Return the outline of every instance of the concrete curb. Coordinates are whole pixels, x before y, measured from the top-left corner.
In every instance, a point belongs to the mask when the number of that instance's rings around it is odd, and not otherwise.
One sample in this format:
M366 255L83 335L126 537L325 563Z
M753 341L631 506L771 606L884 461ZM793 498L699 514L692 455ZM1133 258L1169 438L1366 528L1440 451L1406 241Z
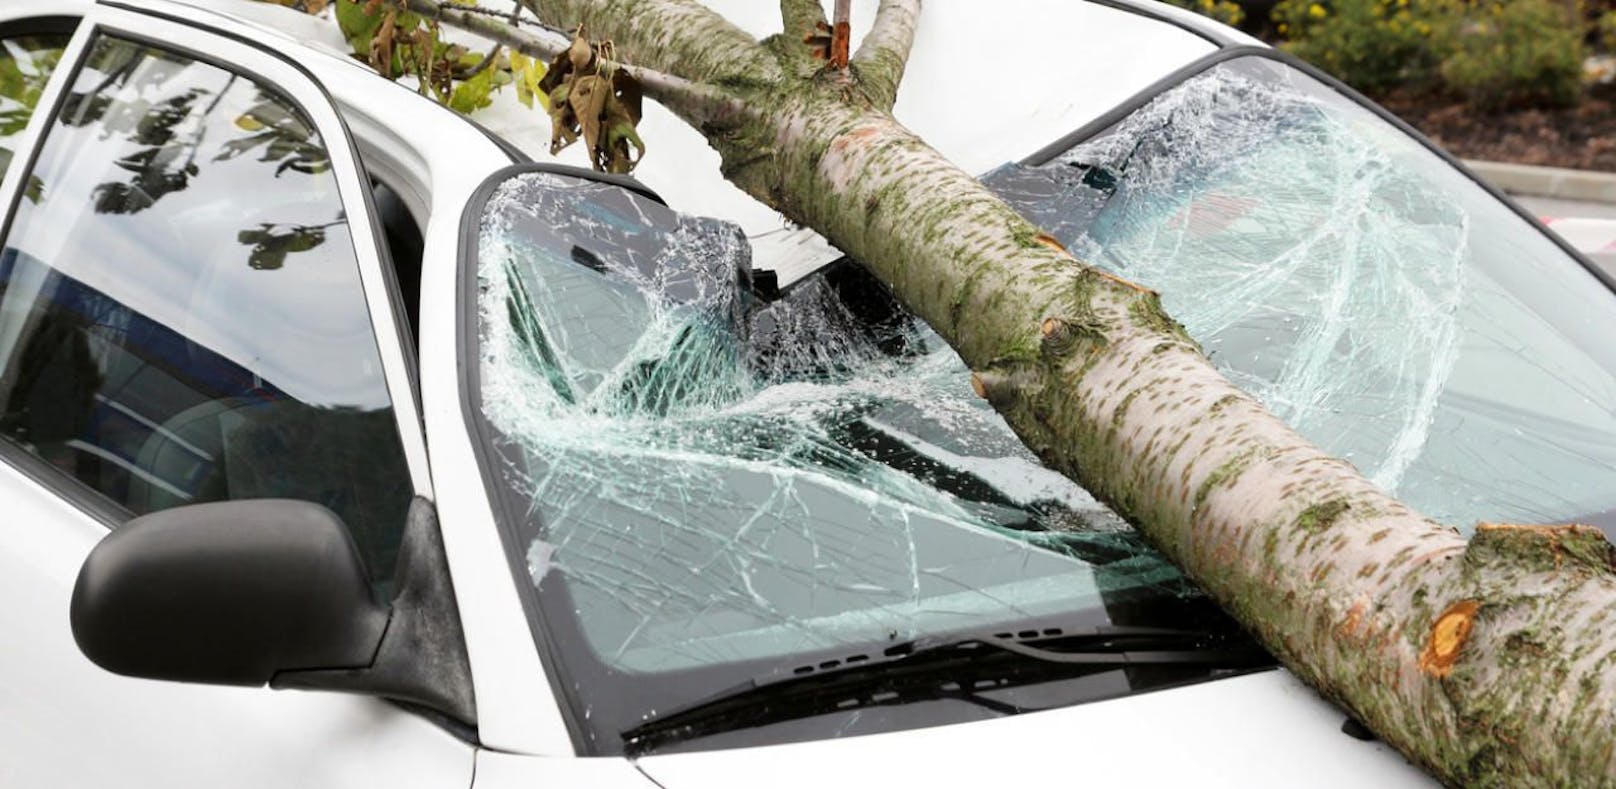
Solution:
M1616 204L1616 173L1611 173L1473 160L1466 160L1465 165L1482 178L1507 193L1567 200Z

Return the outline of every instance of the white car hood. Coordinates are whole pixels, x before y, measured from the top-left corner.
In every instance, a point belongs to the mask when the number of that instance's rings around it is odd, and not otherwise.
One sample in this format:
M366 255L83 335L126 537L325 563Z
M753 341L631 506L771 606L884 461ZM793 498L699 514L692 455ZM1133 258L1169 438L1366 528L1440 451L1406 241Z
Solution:
M665 789L688 789L899 786L906 787L1001 787L1059 779L1063 785L1119 786L1282 787L1423 787L1436 785L1384 743L1360 741L1341 732L1344 714L1285 671L1270 671L1118 699L985 721L860 737L775 746L645 757L637 763L642 771Z

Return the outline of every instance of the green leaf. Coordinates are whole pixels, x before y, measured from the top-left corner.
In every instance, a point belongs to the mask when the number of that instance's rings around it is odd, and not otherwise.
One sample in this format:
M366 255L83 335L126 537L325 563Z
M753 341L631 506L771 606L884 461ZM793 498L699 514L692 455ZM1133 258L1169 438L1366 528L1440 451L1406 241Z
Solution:
M384 13L366 14L366 0L337 0L335 14L342 34L354 47L357 54L368 56L371 39L382 23Z
M540 88L540 84L548 68L543 62L512 50L509 55L511 68L510 74L516 87L518 100L526 107L532 108L535 97L547 111L549 107L549 98L545 91Z
M493 69L486 69L475 76L456 85L451 94L448 106L463 114L469 114L474 111L489 106L492 102L490 95L494 87Z

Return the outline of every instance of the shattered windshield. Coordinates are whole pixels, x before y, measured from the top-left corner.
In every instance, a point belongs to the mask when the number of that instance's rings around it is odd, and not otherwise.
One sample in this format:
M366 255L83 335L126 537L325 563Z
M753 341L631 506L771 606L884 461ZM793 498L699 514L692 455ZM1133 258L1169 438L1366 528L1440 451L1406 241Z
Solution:
M1271 59L1249 56L1220 63L1165 92L1116 124L1038 167L1008 165L984 180L1083 259L1154 289L1226 375L1325 450L1353 462L1368 478L1428 516L1469 530L1478 521L1536 523L1576 521L1616 526L1616 294L1535 227L1392 124L1295 68Z
M1130 625L1230 630L1183 577L1083 489L1041 466L969 387L969 373L957 356L856 266L842 263L780 294L751 279L748 247L737 227L682 215L625 188L544 172L527 172L499 183L482 212L477 245L479 390L494 486L544 623L538 630L568 678L561 684L591 750L620 752L619 733L657 713L751 681L851 661L924 636L1057 620L1061 626ZM1218 675L1188 666L1096 670L1045 702L1070 703ZM982 705L934 703L903 711L839 718L825 730L799 728L767 735L773 741L912 726L989 715Z

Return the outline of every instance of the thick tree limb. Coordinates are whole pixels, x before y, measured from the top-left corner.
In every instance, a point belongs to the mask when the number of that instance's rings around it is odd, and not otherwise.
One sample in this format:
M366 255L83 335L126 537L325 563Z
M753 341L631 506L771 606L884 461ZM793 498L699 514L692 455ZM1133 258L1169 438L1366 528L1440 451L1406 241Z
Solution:
M862 42L853 60L866 94L877 106L888 109L894 106L918 26L922 7L922 0L881 0L874 25Z
M782 75L778 62L751 36L695 0L519 0L545 23L571 30L582 23L592 39L611 39L625 61L697 82L733 84L745 82L760 83L779 79Z
M976 373L972 382L1046 464L1079 482L1126 518L1266 644L1288 667L1447 784L1469 786L1616 784L1616 651L1597 635L1616 621L1616 550L1592 527L1483 527L1470 542L1379 491L1349 464L1324 454L1216 371L1181 327L1162 313L1154 293L1093 270L1041 240L1038 230L883 112L857 107L836 96L774 94L770 164L743 172L742 187L820 233L868 267L955 348Z
M639 81L646 96L669 108L687 122L700 127L728 128L752 115L748 107L720 89L642 66L617 63L613 64ZM549 59L566 50L571 42L560 36L535 34L460 7L442 4L436 0L406 0L409 9L443 24L485 37L531 57Z

